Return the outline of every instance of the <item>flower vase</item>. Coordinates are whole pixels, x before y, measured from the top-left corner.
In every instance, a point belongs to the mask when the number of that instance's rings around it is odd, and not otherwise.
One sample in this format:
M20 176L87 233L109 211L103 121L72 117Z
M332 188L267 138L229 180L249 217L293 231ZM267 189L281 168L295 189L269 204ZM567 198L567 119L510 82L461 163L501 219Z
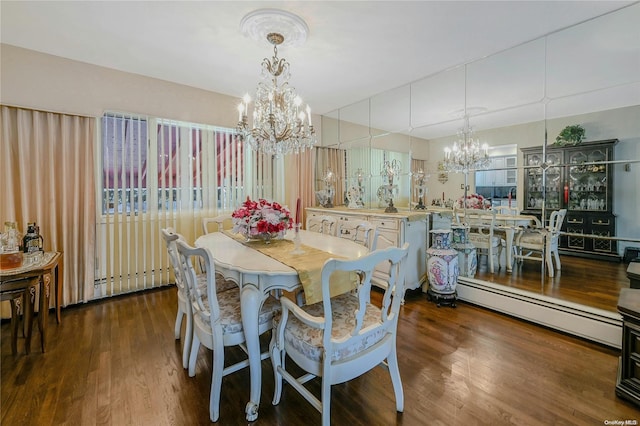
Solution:
M294 225L294 236L293 240L294 244L294 250L291 251L291 254L302 254L306 253L301 247L301 239L300 235L301 223L299 223Z
M452 225L453 241L451 245L458 253L459 276L470 277L474 277L477 270L477 251L474 245L469 241L468 236L469 227L462 225Z
M433 244L427 250L427 267L429 286L427 293L428 300L434 300L438 306L445 303L455 308L457 278L459 274L458 257L458 251L451 247L451 230L445 229L437 229L431 231Z

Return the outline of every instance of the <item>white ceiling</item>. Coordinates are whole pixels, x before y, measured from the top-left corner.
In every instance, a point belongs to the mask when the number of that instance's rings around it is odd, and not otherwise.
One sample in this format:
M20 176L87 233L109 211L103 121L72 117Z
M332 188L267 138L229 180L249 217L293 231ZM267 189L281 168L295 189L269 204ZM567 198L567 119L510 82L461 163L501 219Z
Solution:
M466 62L480 58L617 9L634 2L624 1L249 1L128 1L13 1L1 0L1 42L8 44L119 70L144 75L238 97L254 92L259 76L261 59L272 54L271 45L246 38L239 30L240 22L245 14L260 8L280 8L296 14L305 20L310 30L306 43L300 47L281 47L278 54L291 62L292 84L316 114L322 114Z

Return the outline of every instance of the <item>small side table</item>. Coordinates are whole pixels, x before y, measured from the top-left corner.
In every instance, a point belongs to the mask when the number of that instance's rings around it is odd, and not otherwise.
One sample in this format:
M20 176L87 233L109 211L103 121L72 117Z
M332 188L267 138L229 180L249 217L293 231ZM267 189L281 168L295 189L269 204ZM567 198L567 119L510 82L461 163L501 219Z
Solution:
M622 354L619 360L618 375L616 385L616 395L626 399L639 406L640 406L640 369L637 364L640 364L640 289L623 288L620 293L618 303L618 312L623 316L622 341Z
M5 292L14 291L16 283L21 281L25 282L34 278L38 280L40 287L40 293L38 323L40 330L42 352L45 352L45 344L47 320L49 309L49 299L51 291L51 281L52 275L55 276L55 301L56 317L58 324L61 321L60 310L63 289L62 282L62 253L58 252L45 252L43 256L43 261L35 265L31 265L10 269L4 269L0 270L0 291ZM28 351L30 342L28 340L25 345Z

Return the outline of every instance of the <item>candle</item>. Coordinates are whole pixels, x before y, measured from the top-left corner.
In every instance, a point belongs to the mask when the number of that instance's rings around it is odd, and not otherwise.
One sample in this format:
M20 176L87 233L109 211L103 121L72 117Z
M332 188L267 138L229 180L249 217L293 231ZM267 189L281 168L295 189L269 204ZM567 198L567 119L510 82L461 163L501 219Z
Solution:
M443 191L442 195L442 199L444 202L445 198L445 194Z
M295 217L295 221L296 227L300 222L299 223L300 218L300 213L301 201L299 197L297 200L296 213Z
M241 122L242 120L242 119L244 108L243 103L239 104L237 110L238 108L238 121Z
M308 125L310 126L312 125L311 114L309 105L307 105L306 110L307 115L308 119Z

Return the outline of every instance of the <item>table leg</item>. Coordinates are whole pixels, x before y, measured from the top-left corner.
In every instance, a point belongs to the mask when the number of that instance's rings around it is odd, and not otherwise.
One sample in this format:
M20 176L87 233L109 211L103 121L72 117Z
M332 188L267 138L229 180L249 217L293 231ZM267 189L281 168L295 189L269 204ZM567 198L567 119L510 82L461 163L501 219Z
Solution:
M258 321L259 310L263 300L264 296L258 288L252 285L246 285L242 287L241 296L241 304L242 320L249 360L250 376L250 399L245 408L246 416L247 421L255 421L258 416L258 411L261 394L261 363Z
M40 278L40 302L39 309L38 322L40 331L41 349L44 354L45 351L46 331L48 319L49 307L50 291L51 275L47 274Z
M62 269L62 256L58 262L55 268L55 288L56 290L55 295L56 319L58 324L62 323L61 322L61 306L63 294L63 289L62 276L63 278Z
M513 241L515 233L515 229L510 227L506 229L507 252L506 256L507 268L507 272L512 272L513 260Z
M36 285L31 285L25 290L24 297L24 304L23 308L24 316L24 327L26 328L25 339L25 353L28 354L30 353L30 349L32 330L34 310L35 299L36 295Z

